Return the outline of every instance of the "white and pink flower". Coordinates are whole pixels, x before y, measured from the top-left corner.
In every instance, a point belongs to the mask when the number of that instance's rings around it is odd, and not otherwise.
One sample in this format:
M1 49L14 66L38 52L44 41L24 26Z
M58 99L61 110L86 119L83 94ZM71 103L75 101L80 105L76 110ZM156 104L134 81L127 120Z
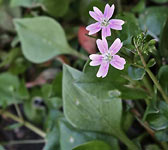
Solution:
M86 27L86 28L89 32L89 36L90 35L94 34L98 32L102 29L102 37L112 36L111 35L111 29L118 30L122 30L122 26L124 23L124 21L119 19L110 19L112 16L114 12L114 6L113 4L110 8L110 5L108 4L106 4L104 12L104 15L97 7L93 7L93 10L95 11L89 11L90 16L96 20L97 22Z
M96 42L99 50L101 54L92 54L89 56L92 61L90 63L91 66L96 66L100 65L100 67L97 74L97 77L101 77L103 78L107 75L110 63L113 67L114 67L120 70L123 70L124 68L125 63L126 63L125 59L116 54L121 48L123 44L119 38L117 38L111 46L112 47L108 48L108 44L106 38L105 40L104 36L102 40L98 39Z

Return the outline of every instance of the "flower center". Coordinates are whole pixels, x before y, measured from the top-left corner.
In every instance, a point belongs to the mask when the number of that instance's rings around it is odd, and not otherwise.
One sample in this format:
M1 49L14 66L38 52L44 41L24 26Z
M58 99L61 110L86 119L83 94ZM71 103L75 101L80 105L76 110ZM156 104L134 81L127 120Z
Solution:
M109 52L108 52L104 54L103 59L106 61L111 62L111 61L113 57Z
M105 19L103 19L101 23L101 26L105 26L105 27L109 25L109 20Z

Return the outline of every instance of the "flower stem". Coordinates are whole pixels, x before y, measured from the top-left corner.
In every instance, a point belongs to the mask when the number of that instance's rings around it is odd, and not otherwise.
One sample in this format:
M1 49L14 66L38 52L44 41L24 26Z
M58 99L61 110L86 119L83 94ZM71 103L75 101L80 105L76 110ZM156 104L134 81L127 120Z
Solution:
M25 121L22 119L18 117L7 111L4 111L0 110L0 114L1 114L5 117L13 119L13 120L22 124L26 127L28 128L40 136L44 138L46 137L46 133L32 124L26 121Z
M145 69L149 76L152 80L156 86L157 88L160 92L165 101L168 103L168 98L164 91L163 90L161 86L154 75L149 68L148 68L143 56L142 55L138 48L136 46L136 49L138 53L138 55L139 55L143 65Z
M16 145L21 144L34 144L45 143L45 140L43 139L38 139L40 140L34 139L36 140L25 140L13 141L5 142L1 142L0 144L5 145L15 145L18 144Z
M121 0L115 0L117 1L118 11L119 12L123 11L122 10L121 4Z

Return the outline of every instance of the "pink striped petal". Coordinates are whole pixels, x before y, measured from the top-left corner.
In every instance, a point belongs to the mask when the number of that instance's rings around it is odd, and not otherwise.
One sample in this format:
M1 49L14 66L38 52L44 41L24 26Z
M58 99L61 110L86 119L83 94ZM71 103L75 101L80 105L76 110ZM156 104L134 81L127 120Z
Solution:
M109 20L112 16L114 12L114 5L111 6L111 8L109 4L106 4L104 12L104 17Z
M126 63L125 59L117 55L114 55L112 61L110 63L112 66L120 70L123 70L124 68L125 63Z
M92 54L88 57L93 61L90 62L90 66L96 66L101 64L103 59L103 56L98 54Z
M96 33L100 31L101 29L101 27L99 22L97 22L95 23L90 25L86 27L86 31L87 30L90 32L87 34L91 35Z
M117 38L113 43L109 49L109 50L111 54L112 55L116 54L121 48L123 45L123 44L119 38Z
M122 26L124 23L124 21L119 19L112 19L108 22L110 22L110 27L115 30L122 30Z
M93 7L94 12L101 18L103 18L103 14L97 7Z
M96 20L97 21L101 21L101 17L94 12L93 11L89 11L90 16Z
M107 38L105 37L111 36L111 31L110 27L106 26L108 27L103 27L102 30L102 37Z
M102 54L106 53L108 50L108 44L106 39L104 38L103 37L101 41L99 38L96 42L97 44L97 46L99 50Z
M100 67L96 76L98 77L102 77L103 78L107 75L109 66L109 62L105 61L103 62L102 62Z

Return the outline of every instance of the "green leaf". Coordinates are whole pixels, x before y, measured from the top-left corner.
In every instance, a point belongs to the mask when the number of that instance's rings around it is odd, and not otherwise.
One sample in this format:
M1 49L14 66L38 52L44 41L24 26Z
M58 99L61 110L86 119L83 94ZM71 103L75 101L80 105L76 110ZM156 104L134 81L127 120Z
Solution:
M167 20L164 25L164 27L161 34L160 38L159 49L161 56L165 58L167 61L168 59L168 42L167 41L168 37L168 33L167 35L168 31L168 17Z
M43 3L42 3L44 6L46 11L51 15L55 17L62 17L67 11L69 7L70 1L71 0L60 0L62 1L58 0L43 0Z
M90 92L86 91L81 86L82 80L77 81L82 74L82 73L70 67L66 66L64 66L63 75L63 103L65 116L72 125L81 129L96 131L107 133L109 134L110 133L114 135L118 136L119 132L120 132L120 128L122 109L121 99L119 97L115 97L111 98L108 94L105 90L102 90L101 85L98 86L91 90L86 84L87 88L89 88ZM102 86L105 87L106 89L106 86Z
M148 8L140 15L139 22L141 26L142 30L146 31L147 30L149 34L155 37L159 35L160 35L160 33L162 29L164 23L168 16L168 11L167 7L152 7Z
M81 144L85 143L89 141L96 140L102 140L106 142L111 145L111 149L119 150L119 148L118 141L113 137L108 135L92 132L90 132L82 131L71 126L68 122L64 120L60 120L59 122L60 132L60 144L61 150L71 150L75 147Z
M164 129L166 130L161 130L156 132L155 135L158 140L163 142L167 142L168 140L168 129Z
M19 79L15 76L9 73L1 73L0 76L0 84L1 82L0 87L0 106L4 106L12 104L19 102L19 95L17 91L18 91L19 85Z
M72 149L74 150L111 150L111 147L106 143L102 141L94 140L96 141L91 141L87 143L80 145L75 148Z
M156 63L155 59L153 57L152 60L151 58L147 64L147 68L148 66L149 68L154 66Z
M48 17L34 17L36 18L17 19L13 20L16 27L17 32L19 36L20 42L21 40L22 49L24 56L29 60L35 63L41 63L46 61L58 55L63 54L74 54L75 52L69 45L67 42L64 31L60 24L56 21Z
M128 69L128 75L134 80L142 80L145 74L145 70L141 68L133 67L135 66L130 66Z
M5 0L1 3L3 4L0 6L0 28L2 28L4 30L11 31L9 32L14 32L13 19L16 18L20 18L21 16L21 12L19 8L17 7L13 8L9 7L9 0Z
M10 5L13 7L19 6L28 7L35 7L40 6L40 5L43 0L11 0Z
M0 145L0 150L5 150L3 146Z
M168 94L168 79L167 81L168 73L168 65L164 65L166 66L163 66L159 69L158 76L159 81L162 87L167 94Z
M59 150L59 129L56 127L55 127L47 134L46 138L46 142L47 141L43 149L44 150Z

